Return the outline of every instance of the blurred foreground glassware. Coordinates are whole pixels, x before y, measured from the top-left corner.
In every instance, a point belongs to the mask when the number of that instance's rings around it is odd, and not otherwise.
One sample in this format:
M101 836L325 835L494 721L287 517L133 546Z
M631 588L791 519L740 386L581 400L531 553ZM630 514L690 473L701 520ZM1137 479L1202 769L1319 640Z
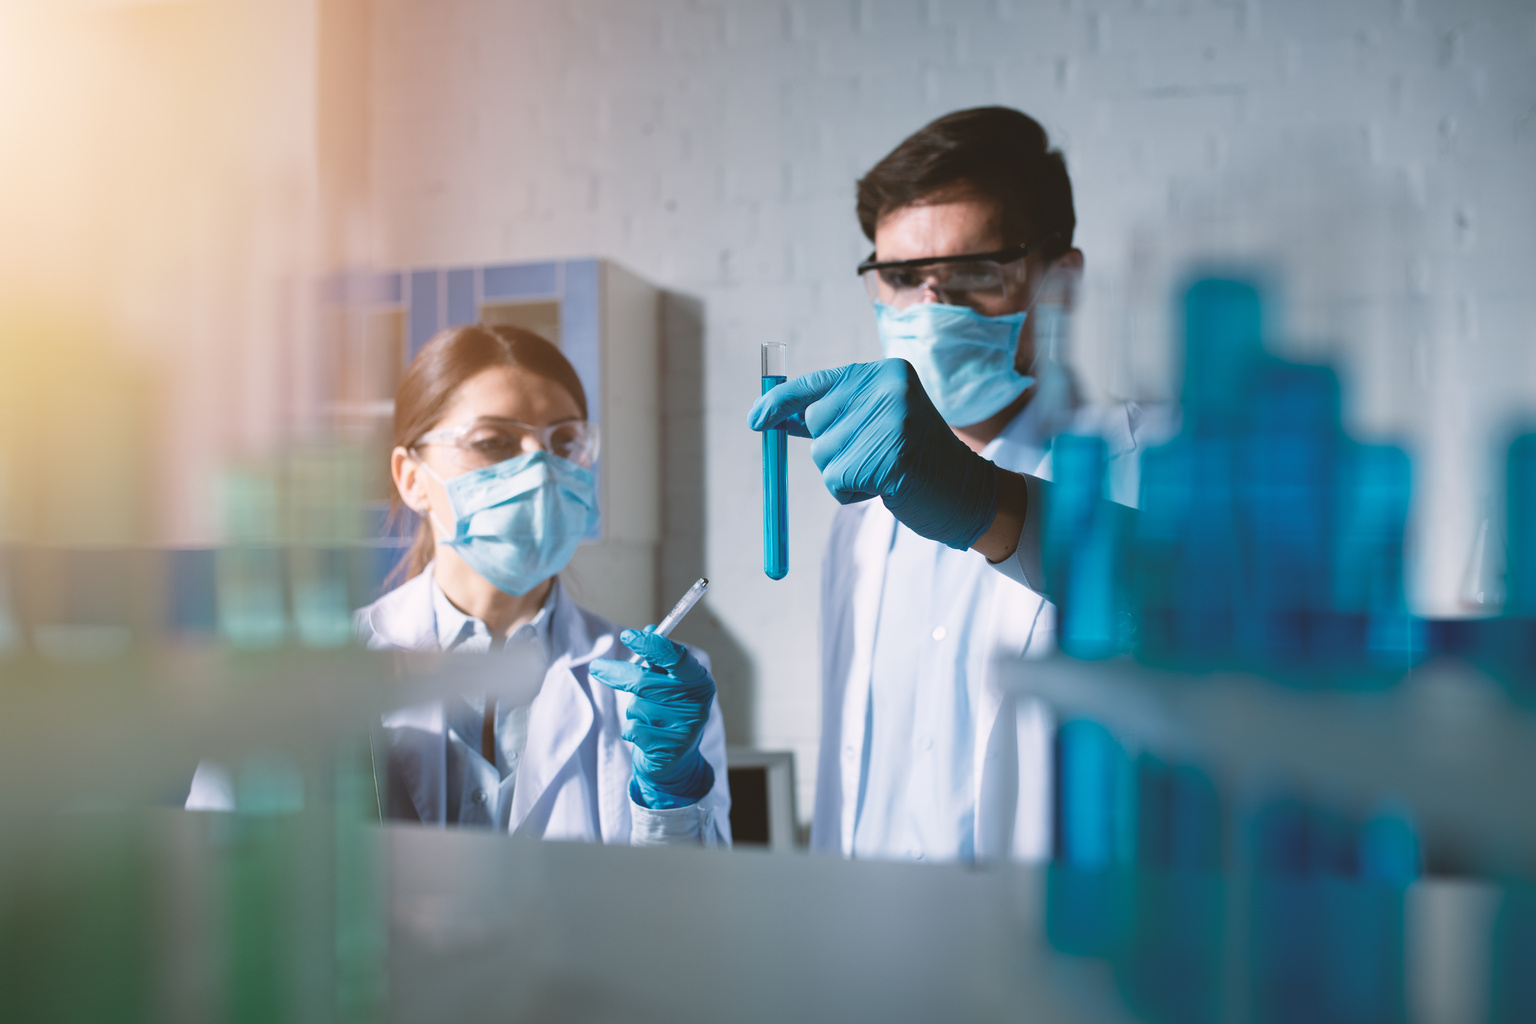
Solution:
M300 643L308 647L324 648L346 645L353 636L352 619L353 563L364 535L363 496L363 470L360 453L345 447L316 445L298 448L287 457L287 539L289 543L288 572L291 587L294 628Z
M1144 753L1136 761L1136 857L1129 941L1115 964L1116 977L1130 1007L1147 1020L1212 1024L1220 1018L1223 988L1226 894L1223 813L1214 784L1202 771L1190 766L1169 764Z
M227 470L220 481L220 495L227 540L216 556L219 637L236 648L273 648L285 643L289 635L282 553L280 549L280 497L278 480L273 472L255 468Z
M1117 951L1125 940L1129 914L1128 868L1132 860L1134 799L1130 760L1121 744L1100 724L1083 718L1063 722L1057 731L1055 758L1055 786L1056 828L1054 857L1048 873L1046 933L1055 950L1079 956L1107 956Z
M1072 580L1094 572L1106 594L1128 589L1134 626L1126 629L1138 657L1147 664L1193 670L1237 669L1267 674L1297 686L1376 687L1391 683L1424 657L1424 625L1408 614L1403 581L1403 542L1411 493L1411 470L1406 454L1390 446L1357 444L1343 432L1340 384L1332 368L1291 363L1266 354L1261 343L1263 314L1259 287L1240 280L1206 279L1191 285L1185 297L1186 356L1181 433L1169 443L1146 451L1141 462L1141 494L1124 585L1113 570L1057 568L1070 604L1064 612L1063 651L1082 657L1095 647L1076 636L1087 610L1075 608ZM1094 487L1092 457L1076 458L1067 442L1063 494L1052 501L1079 510ZM1099 566L1112 540L1093 545L1079 541L1071 560ZM1103 597L1096 605L1101 621L1116 599Z
M1253 819L1250 838L1253 861L1250 962L1252 1019L1260 1024L1300 1021L1402 1021L1406 1019L1404 972L1404 893L1422 871L1416 829L1405 819L1387 812L1358 822L1330 810L1291 798L1264 805Z
M1120 513L1121 507L1107 500L1103 492L1107 458L1103 439L1059 434L1052 443L1053 482L1044 515L1042 544L1048 590L1057 609L1057 641L1063 652L1082 660L1103 658L1126 652L1131 641L1131 619L1128 605L1127 521Z

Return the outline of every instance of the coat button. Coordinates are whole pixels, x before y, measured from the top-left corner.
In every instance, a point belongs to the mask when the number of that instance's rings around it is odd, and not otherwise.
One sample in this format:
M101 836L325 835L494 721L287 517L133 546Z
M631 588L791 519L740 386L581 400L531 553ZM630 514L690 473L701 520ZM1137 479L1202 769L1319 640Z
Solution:
M487 800L487 794L485 790L481 789L475 789L472 794L472 799L475 804L484 804Z
M943 641L947 636L947 628L941 625L934 628L931 635L935 641Z

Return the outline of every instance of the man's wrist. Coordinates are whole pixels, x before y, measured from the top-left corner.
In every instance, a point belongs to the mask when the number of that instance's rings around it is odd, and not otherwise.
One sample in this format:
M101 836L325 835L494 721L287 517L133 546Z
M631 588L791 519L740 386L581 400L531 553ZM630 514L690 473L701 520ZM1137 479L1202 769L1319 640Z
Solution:
M998 563L1014 556L1018 548L1028 510L1028 491L1022 475L1000 469L998 476L998 493L997 510L989 526L971 545L972 549L979 551L992 563Z

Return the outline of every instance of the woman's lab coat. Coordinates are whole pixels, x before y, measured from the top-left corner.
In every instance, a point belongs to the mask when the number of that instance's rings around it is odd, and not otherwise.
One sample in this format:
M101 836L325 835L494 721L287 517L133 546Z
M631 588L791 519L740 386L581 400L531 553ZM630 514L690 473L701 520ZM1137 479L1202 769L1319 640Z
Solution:
M822 567L822 682L821 731L811 849L852 856L877 626L887 561L897 522L881 502L872 500L838 510ZM1005 692L992 665L1000 658L1043 658L1055 650L1055 608L1039 594L995 573L988 621L978 639L992 655L982 673L976 700L972 778L976 805L973 848L977 862L1010 859L1037 861L1049 857L1052 723L1040 703ZM1112 496L1126 503L1135 501L1141 410L1129 405L1074 418L1072 432L1102 435L1109 446ZM1025 471L1049 480L1051 471L1049 454L1039 466Z
M526 746L518 766L512 796L510 830L546 838L623 844L672 841L685 831L695 833L705 845L730 845L729 797L723 719L717 702L712 706L699 749L715 771L715 787L695 806L659 811L637 806L630 798L632 745L620 737L632 696L590 679L587 666L595 658L627 659L631 653L616 640L619 630L613 623L581 608L557 583L549 632L551 663L530 707ZM444 705L436 702L387 715L384 721L392 770L406 789L420 822L443 824L446 815L447 737ZM357 613L359 635L370 649L423 650L438 647L430 568ZM595 758L581 756L588 740L595 744ZM695 649L694 653L708 667L707 655Z

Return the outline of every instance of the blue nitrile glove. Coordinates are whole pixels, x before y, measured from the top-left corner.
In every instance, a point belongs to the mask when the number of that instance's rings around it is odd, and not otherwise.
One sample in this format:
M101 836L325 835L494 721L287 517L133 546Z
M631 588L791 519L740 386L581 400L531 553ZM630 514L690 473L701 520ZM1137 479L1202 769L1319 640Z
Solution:
M631 798L650 809L675 808L695 803L714 787L714 770L698 749L716 691L715 681L687 648L655 634L653 625L642 631L624 629L619 639L646 662L642 664L600 658L590 663L590 674L605 685L634 694L623 738L634 744Z
M758 399L748 417L752 430L779 428L813 439L810 452L830 493L843 505L879 496L894 516L919 535L965 550L990 526L997 512L999 469L966 447L939 415L908 362L898 358L813 372L778 385Z

